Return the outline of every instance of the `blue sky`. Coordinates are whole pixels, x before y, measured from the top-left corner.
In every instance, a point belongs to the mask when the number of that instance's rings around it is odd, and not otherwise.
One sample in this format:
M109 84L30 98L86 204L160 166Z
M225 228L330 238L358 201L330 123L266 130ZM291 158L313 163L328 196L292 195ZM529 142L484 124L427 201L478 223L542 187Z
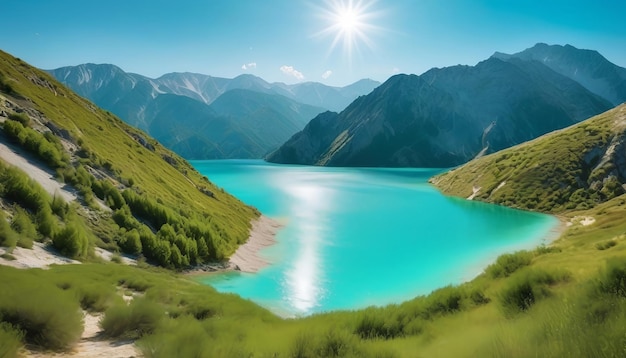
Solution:
M514 53L542 42L597 50L614 63L626 68L626 0L569 1L557 0L404 0L387 1L345 0L310 1L288 0L108 0L17 0L3 2L0 49L41 68L48 69L84 63L112 63L127 71L155 78L170 72L194 72L229 78L245 73L251 73L271 82L297 83L304 80L343 86L365 77L383 81L395 73L422 73L430 68L461 64L474 65L496 51Z

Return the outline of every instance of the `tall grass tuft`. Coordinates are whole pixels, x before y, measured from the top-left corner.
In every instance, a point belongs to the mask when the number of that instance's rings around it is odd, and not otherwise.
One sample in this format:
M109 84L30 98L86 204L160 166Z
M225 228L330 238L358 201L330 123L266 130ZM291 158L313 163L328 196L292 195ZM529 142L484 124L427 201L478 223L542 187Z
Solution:
M523 267L530 265L533 257L533 253L526 251L520 251L512 254L505 254L498 257L495 263L488 266L484 271L492 278L507 277Z
M33 241L37 238L37 229L30 216L25 210L20 207L17 207L11 223L11 228L20 235L16 244L21 247L30 249L33 245Z
M121 338L136 339L153 332L164 317L163 309L157 304L144 298L137 298L128 305L122 304L115 305L106 310L104 317L100 323L105 335L112 338Z
M7 268L0 268L3 279L3 287L0 291L0 321L10 324L23 333L26 342L45 349L62 350L68 349L79 339L83 328L80 307L72 295L56 287L52 282L42 280L34 273Z
M396 319L395 315L392 315L382 310L374 308L368 308L360 313L354 333L363 339L390 339L402 336L404 333L404 323Z
M293 342L289 353L289 357L296 358L304 358L315 357L315 345L316 347L315 336L310 332L302 332L297 335Z
M346 331L335 328L331 328L322 335L316 351L318 357L343 357L351 355L356 356L358 342L353 335Z
M170 319L165 320L155 333L140 340L138 344L147 358L192 357L202 358L223 357L243 358L255 356L251 352L247 352L243 343L239 341L235 335L231 335L219 337L215 337L211 327L201 323L188 315L174 320Z
M115 289L112 285L96 282L91 282L77 287L75 291L80 303L81 307L85 310L92 312L103 312L108 308L116 304L121 304L123 301L120 296L116 294Z
M22 345L21 341L23 337L23 333L8 323L0 322L0 358L15 358L19 356L18 353Z
M196 357L198 358L211 357L210 346L206 333L202 327L196 320L182 318L178 320L167 322L165 331L170 333L158 332L141 340L138 345L142 350L147 358L176 357L174 356L187 357Z
M11 228L11 226L7 220L4 210L0 210L0 246L4 246L10 248L15 247L19 239L19 235Z
M548 271L537 269L526 269L515 274L507 280L506 285L500 293L499 298L500 304L506 317L511 317L520 312L528 310L532 306L538 301L546 297L550 296L549 286L568 280L570 276L567 272L559 271Z
M596 249L601 251L609 249L617 245L617 243L616 241L611 239L603 242L598 243L595 245Z
M597 284L598 290L602 293L611 294L622 298L626 298L626 258L618 257L612 257L607 260L605 269L600 273Z

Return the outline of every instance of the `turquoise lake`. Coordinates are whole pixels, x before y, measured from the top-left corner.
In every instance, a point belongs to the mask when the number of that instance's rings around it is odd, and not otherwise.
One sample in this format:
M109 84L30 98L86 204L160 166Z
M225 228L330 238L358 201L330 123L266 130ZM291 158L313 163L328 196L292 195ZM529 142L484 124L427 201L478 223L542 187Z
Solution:
M551 216L520 211L493 205L444 196L426 181L442 170L424 169L341 168L277 165L257 160L222 160L218 161L191 161L193 166L212 181L244 202L258 208L263 214L287 224L278 232L276 244L259 253L272 264L254 274L233 272L204 276L199 280L214 287L221 292L231 292L252 300L282 316L299 316L332 310L353 309L400 302L450 284L457 284L472 279L500 254L534 247L544 243L558 225L558 220Z

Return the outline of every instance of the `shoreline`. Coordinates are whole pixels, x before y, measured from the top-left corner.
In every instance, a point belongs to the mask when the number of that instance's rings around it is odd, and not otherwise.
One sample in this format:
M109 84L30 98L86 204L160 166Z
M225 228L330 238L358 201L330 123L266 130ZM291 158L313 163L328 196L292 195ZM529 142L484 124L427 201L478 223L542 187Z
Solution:
M229 262L230 266L234 269L242 272L255 273L271 263L258 255L261 250L274 244L277 242L275 238L278 231L285 225L262 214L259 218L251 222L252 226L248 240L238 248L236 252L230 257Z
M468 274L462 279L462 283L470 282L484 273L487 267L495 263L498 257L508 253L512 254L519 251L533 251L542 246L548 247L552 247L557 241L561 239L567 230L571 225L571 220L564 216L560 215L541 213L542 214L550 216L556 219L557 223L540 238L538 244L528 249L520 249L513 251L502 253L493 258L489 258L481 261L479 264L471 266L468 270Z
M251 228L249 236L246 242L240 246L228 261L223 262L205 263L184 272L185 275L201 275L231 271L237 271L249 273L255 273L272 263L266 260L259 255L260 250L273 245L277 242L275 238L279 230L285 226L285 224L263 215L251 221Z
M552 216L558 220L558 224L547 233L543 239L544 242L546 242L545 246L549 246L553 245L557 241L561 239L572 224L571 218L562 215L552 214L546 214Z

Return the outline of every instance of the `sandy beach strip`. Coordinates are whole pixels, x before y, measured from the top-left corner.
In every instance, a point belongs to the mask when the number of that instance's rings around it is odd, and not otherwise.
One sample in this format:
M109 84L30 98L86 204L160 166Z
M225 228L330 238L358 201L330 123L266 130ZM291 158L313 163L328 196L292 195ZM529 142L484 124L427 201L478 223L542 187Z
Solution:
M276 242L275 237L277 233L284 225L277 221L266 216L262 216L252 222L252 228L247 242L239 247L237 251L231 256L230 260L231 266L243 272L248 272L253 273L270 264L259 255L260 250L272 245Z

